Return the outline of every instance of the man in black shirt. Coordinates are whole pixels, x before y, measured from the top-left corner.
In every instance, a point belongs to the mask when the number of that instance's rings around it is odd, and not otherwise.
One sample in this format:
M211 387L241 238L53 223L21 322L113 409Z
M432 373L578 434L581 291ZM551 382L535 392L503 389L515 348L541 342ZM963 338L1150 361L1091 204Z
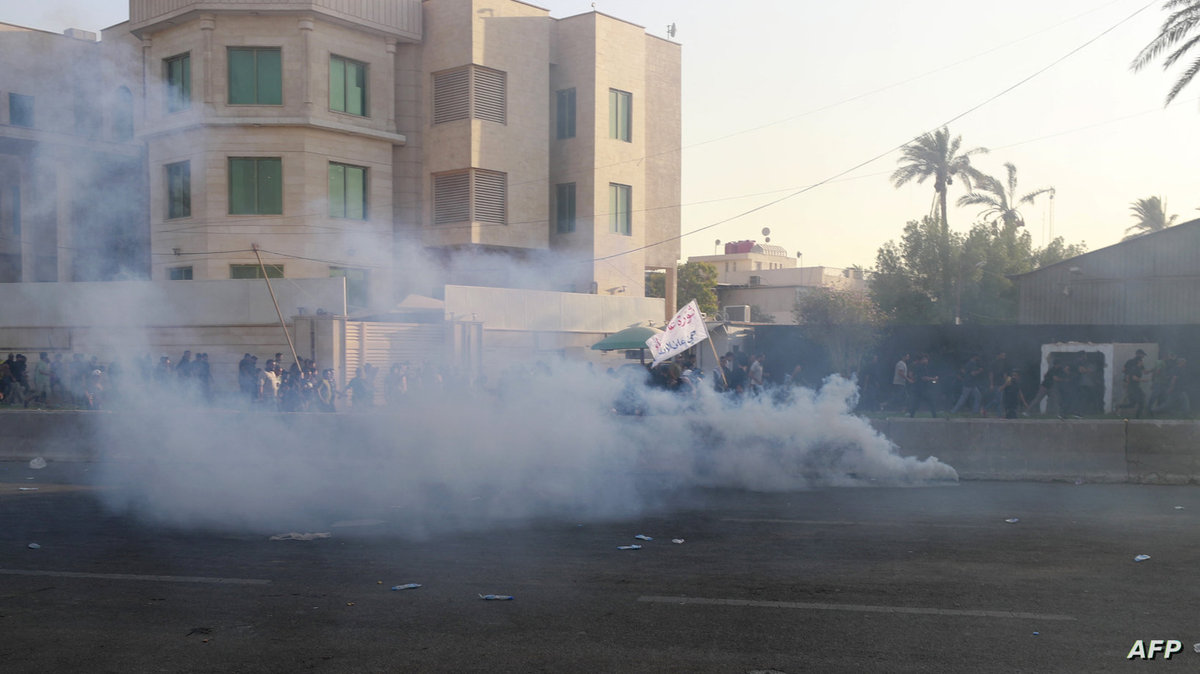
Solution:
M1135 409L1135 418L1141 418L1145 407L1145 394L1141 383L1145 374L1144 359L1146 354L1143 350L1139 349L1135 351L1135 356L1127 361L1124 366L1125 399L1123 403L1116 408L1118 412L1131 408Z
M917 358L910 366L909 377L913 390L908 411L908 416L913 418L923 402L929 405L931 417L937 418L936 389L938 377L933 374L929 366L929 359L927 354L919 354Z

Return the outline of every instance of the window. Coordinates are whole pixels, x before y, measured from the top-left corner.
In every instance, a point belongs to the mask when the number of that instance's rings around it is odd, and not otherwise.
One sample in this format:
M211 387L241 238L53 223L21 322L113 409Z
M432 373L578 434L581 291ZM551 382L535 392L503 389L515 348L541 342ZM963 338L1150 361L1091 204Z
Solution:
M364 220L367 218L366 203L367 168L335 163L330 163L328 171L329 190L328 195L330 217Z
M182 266L168 268L169 280L193 280L193 266Z
M367 110L366 90L367 84L367 64L336 56L330 56L330 110L362 116L366 116Z
M632 234L632 187L625 185L610 183L609 190L610 232L628 236Z
M166 165L167 205L167 219L190 217L190 162L184 161Z
M466 119L476 119L506 124L506 72L472 65L465 67L433 74L433 122L437 124Z
M433 176L433 225L464 222L476 222L501 225L506 224L506 200L507 173L478 169L466 170Z
M282 189L281 158L229 158L229 214L234 215L247 214L251 215L282 214Z
M632 123L632 93L626 92L610 88L609 93L609 137L615 139L631 143L632 137L631 131Z
M112 118L113 135L116 140L129 140L133 138L133 95L127 87L121 86L116 91Z
M556 233L570 233L575 231L576 211L576 183L565 183L556 185Z
M346 301L349 306L358 307L367 307L367 283L368 273L366 269L334 267L330 267L330 277L345 277Z
M230 264L230 279L263 279L263 267L265 267L267 278L284 278L284 266L280 264L264 264L261 268L259 264Z
M166 84L166 112L176 112L189 109L191 100L191 79L190 54L186 53L164 60L164 77Z
M282 95L281 49L277 48L228 48L228 104L282 105Z
M576 134L576 92L574 88L556 91L556 115L557 135L558 139L574 138Z
M88 138L97 138L100 134L102 126L101 109L97 107L95 102L82 88L77 88L74 93L73 100L73 107L75 130L76 134Z
M34 127L34 97L26 95L14 93L9 93L9 120L10 124L15 126L30 127Z

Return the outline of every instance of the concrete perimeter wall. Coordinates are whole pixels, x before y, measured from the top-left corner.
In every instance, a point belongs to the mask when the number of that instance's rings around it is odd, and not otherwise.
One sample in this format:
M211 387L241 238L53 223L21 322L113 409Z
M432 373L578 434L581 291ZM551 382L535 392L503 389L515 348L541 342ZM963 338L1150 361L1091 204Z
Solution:
M872 421L872 425L898 445L900 454L922 458L933 456L955 468L962 479L1029 480L1081 480L1095 482L1124 482L1170 484L1200 484L1200 423L1191 421L1119 420L1019 420L982 419L960 420L895 418Z
M896 443L902 456L934 457L954 467L965 480L1004 480L1118 482L1161 484L1200 484L1200 423L1185 421L1135 421L959 420L885 419L872 424ZM11 411L0 413L0 460L28 460L37 456L60 461L89 461L97 459L96 437L120 437L122 427L145 429L172 423L173 416L119 412ZM286 424L299 438L336 448L343 430L367 431L382 442L389 436L386 414L288 414ZM191 420L247 440L267 414L193 410L186 413Z

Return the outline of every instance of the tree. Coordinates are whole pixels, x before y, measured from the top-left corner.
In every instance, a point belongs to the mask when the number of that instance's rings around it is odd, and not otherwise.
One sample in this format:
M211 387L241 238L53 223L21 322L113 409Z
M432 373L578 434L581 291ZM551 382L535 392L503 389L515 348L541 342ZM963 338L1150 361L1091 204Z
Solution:
M645 285L644 296L650 298L666 298L665 287L665 273L661 271L647 271L645 274Z
M940 282L940 295L945 296L949 294L952 283L949 273L951 266L949 258L950 244L950 232L948 222L947 192L955 177L960 178L967 190L971 191L971 182L983 176L970 165L970 156L987 152L986 148L979 147L960 153L962 143L961 136L951 137L946 126L932 133L927 133L915 139L903 147L898 161L901 165L890 177L896 189L914 180L919 184L933 177L935 194L933 211L939 216L941 257L938 266L944 272Z
M834 370L847 376L856 370L863 356L871 350L878 342L884 317L867 293L818 286L797 299L793 311L796 322L809 327L808 337L825 348Z
M1126 230L1127 234L1125 240L1142 235L1163 230L1173 225L1178 216L1174 214L1170 216L1166 216L1166 201L1157 196L1140 199L1130 203L1130 209L1137 222Z
M1144 68L1165 53L1162 64L1163 70L1168 70L1200 42L1200 35L1188 37L1200 24L1200 0L1166 0L1162 8L1171 12L1160 28L1159 33L1137 56L1131 64L1131 69L1136 72ZM1164 104L1169 105L1200 71L1200 54L1176 80L1168 94Z
M1024 219L1018 208L1018 204L1033 204L1036 198L1044 194L1049 194L1052 200L1055 192L1053 187L1046 187L1035 190L1017 198L1017 168L1011 163L1004 163L1008 178L1005 183L990 175L980 175L977 184L977 189L959 198L957 202L958 206L980 205L985 207L980 216L987 222L994 222L998 220L1006 227L1021 227L1025 225Z
M979 179L983 175L970 165L970 156L987 152L987 148L977 147L960 154L961 135L951 139L947 126L932 133L924 134L903 147L901 158L897 161L902 165L890 176L894 186L898 188L915 179L919 185L931 177L934 181L935 204L942 226L948 229L947 192L955 177L959 177L967 189L971 190L971 181Z
M1011 323L1016 319L1017 289L1008 276L1024 273L1083 253L1087 248L1082 244L1066 245L1060 236L1042 249L1033 249L1029 232L1014 226L1004 226L999 220L975 225L966 235L952 235L946 255L940 250L941 232L933 218L928 217L906 224L900 243L889 241L877 251L876 269L869 279L871 296L890 323L919 324L963 322L981 324ZM940 279L949 277L952 281L949 292L941 292ZM939 267L943 258L950 260L948 269Z
M688 262L678 266L677 275L677 303L676 310L684 306L693 299L697 300L700 311L709 316L713 316L719 311L718 302L715 290L717 285L718 271L714 264L702 262Z

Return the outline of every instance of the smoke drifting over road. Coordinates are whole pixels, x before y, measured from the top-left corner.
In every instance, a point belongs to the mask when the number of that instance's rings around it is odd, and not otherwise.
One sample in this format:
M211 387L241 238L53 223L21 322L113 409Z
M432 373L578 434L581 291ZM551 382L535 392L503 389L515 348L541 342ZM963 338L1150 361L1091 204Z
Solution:
M266 414L147 410L116 414L101 423L101 493L109 508L170 526L260 531L323 530L339 520L377 517L408 536L500 526L541 519L580 521L632 517L653 507L666 492L693 487L730 487L757 490L795 490L821 486L910 485L957 480L954 469L931 458L923 461L897 456L894 445L849 411L855 392L853 383L833 377L820 391L796 388L788 401L752 397L736 405L706 389L695 400L639 387L574 363L560 362L507 378L496 392L473 392L410 400L394 411L365 414ZM642 417L613 414L614 400L635 394L646 412Z

